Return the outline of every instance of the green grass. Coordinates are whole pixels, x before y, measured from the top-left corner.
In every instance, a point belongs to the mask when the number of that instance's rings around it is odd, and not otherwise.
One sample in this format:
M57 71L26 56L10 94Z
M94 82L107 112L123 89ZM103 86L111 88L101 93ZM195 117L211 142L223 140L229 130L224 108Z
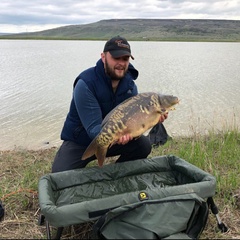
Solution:
M223 234L216 230L216 222L215 217L210 214L207 226L202 235L202 238L220 238L225 239L236 238L240 238L240 181L240 132L236 129L232 130L226 130L223 132L211 132L206 136L200 136L196 134L188 138L175 138L168 141L165 145L153 148L150 157L170 154L175 155L193 164L216 177L217 183L217 192L214 199L219 209L219 214L223 222L229 227L229 231ZM1 238L46 238L45 226L38 226L37 222L39 214L38 197L38 181L40 177L50 172L53 159L57 149L53 148L51 149L32 151L24 150L4 151L0 152L0 180L1 184L0 191L0 197L4 204L6 212L4 221L0 222ZM72 237L67 232L62 238L81 238L81 235L74 235L73 229L71 231ZM95 161L90 165L96 165Z
M194 136L190 138L174 139L168 142L162 147L157 148L152 151L152 156L157 155L161 155L162 151L167 154L170 152L172 154L180 157L215 176L217 180L217 192L220 194L226 195L226 193L232 192L240 188L240 182L239 184L240 174L240 133L237 131L226 131L226 132L215 134L211 133L207 136Z

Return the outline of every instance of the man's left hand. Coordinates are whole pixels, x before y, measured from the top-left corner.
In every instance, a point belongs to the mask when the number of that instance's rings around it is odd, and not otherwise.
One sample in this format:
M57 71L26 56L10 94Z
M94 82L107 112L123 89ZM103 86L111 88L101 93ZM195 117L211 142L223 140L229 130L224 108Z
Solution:
M168 113L164 113L166 114L160 115L159 122L160 123L164 122L164 120L168 118Z

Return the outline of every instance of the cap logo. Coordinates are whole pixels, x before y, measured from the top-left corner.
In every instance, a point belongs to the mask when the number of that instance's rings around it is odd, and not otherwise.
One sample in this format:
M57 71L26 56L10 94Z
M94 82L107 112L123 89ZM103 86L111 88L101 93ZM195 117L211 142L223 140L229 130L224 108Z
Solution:
M119 46L117 47L121 47L129 49L129 45L122 43L122 40L116 40L115 43Z

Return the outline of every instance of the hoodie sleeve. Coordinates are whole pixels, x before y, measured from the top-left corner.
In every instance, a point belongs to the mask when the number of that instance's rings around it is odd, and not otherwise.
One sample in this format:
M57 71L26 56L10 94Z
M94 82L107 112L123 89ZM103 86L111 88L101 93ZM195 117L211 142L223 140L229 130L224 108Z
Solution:
M101 108L100 107L97 100L84 81L80 79L77 83L74 89L73 96L73 97L79 117L87 133L91 139L95 138L100 131L101 130L102 116Z

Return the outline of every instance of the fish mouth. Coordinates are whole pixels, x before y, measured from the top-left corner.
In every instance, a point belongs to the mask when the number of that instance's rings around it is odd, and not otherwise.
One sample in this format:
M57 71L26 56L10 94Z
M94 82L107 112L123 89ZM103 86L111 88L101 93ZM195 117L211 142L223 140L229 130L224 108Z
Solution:
M179 99L178 98L175 104L175 105L180 103L181 100Z
M180 99L177 98L176 100L170 108L170 109L173 108L174 108L175 111L175 107L178 103L179 105Z
M168 113L170 111L176 110L175 106L178 104L179 104L180 101L177 97L176 101L172 104L173 105L165 109L161 109L166 111L163 112L165 113Z
M179 101L178 97L173 97L175 98L172 102L172 106L176 106L174 105L179 104L180 100Z

